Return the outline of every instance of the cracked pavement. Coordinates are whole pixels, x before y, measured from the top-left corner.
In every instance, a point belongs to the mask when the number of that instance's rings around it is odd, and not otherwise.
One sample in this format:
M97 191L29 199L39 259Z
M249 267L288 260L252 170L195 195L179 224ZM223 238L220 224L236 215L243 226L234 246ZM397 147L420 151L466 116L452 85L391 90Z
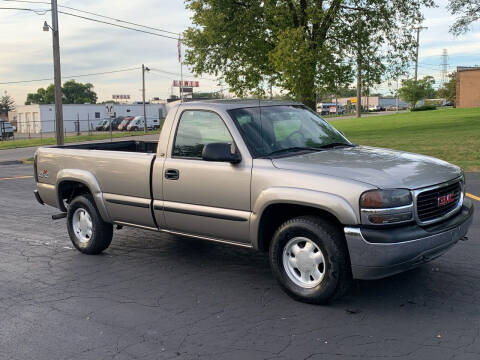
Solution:
M283 293L272 277L266 255L248 250L130 228L115 231L111 247L99 256L83 255L74 249L69 240L64 219L55 221L49 217L58 210L37 203L33 197L34 179L14 179L0 182L0 359L318 359L480 359L480 216L477 210L467 243L462 241L445 255L412 271L378 281L357 281L346 297L329 306L316 306L296 302ZM32 168L26 165L0 165L0 177L31 174ZM480 174L467 174L467 191L480 195Z

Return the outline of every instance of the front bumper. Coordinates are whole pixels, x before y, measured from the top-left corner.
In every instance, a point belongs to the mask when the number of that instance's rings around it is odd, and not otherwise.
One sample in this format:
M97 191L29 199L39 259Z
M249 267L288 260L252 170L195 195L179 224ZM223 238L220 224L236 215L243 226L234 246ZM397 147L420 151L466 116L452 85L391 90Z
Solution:
M461 210L456 215L441 223L426 227L421 227L417 225L388 229L362 229L358 227L344 227L351 262L353 277L357 279L369 280L382 278L411 269L423 263L430 261L443 254L461 239L464 238L473 220L473 204L471 200L465 199Z

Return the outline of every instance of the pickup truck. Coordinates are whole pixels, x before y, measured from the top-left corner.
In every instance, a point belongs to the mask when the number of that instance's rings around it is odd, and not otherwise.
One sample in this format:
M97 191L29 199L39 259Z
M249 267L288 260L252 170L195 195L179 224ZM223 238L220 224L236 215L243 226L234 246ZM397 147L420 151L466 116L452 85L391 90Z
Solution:
M461 239L465 239L473 214L473 202L464 196L465 183L463 171L458 167L432 157L353 144L344 135L315 113L299 103L268 101L217 101L183 103L169 111L157 141L126 141L45 147L38 149L34 157L35 195L38 201L60 209L59 217L67 217L67 229L73 245L84 254L99 254L111 244L114 228L126 226L180 235L186 236L268 252L272 271L282 288L293 298L310 303L325 303L344 295L353 279L377 279L408 270L442 255Z

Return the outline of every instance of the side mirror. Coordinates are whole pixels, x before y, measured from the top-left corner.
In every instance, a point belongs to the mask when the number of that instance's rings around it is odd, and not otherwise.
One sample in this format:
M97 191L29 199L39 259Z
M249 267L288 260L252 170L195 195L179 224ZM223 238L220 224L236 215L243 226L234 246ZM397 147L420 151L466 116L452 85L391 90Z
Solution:
M238 163L241 161L241 156L234 151L234 146L230 144L226 143L209 143L204 146L202 153L202 160L208 161Z

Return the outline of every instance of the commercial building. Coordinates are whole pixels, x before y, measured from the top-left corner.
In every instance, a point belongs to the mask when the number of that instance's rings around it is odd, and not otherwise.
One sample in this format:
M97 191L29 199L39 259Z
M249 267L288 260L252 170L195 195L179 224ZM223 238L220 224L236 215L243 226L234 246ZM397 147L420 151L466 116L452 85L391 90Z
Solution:
M9 119L12 124L17 127L17 133L44 133L55 132L55 108L54 104L30 105L17 106L17 110L9 114ZM84 131L93 130L100 121L109 118L105 104L64 104L63 108L64 128L66 132ZM133 104L113 104L113 108L114 116L132 116L143 115L143 104L139 103ZM165 117L171 105L165 102L153 104L146 104L146 112L147 118L157 118L161 119Z
M456 78L456 94L455 105L457 108L480 107L480 67L457 67Z

